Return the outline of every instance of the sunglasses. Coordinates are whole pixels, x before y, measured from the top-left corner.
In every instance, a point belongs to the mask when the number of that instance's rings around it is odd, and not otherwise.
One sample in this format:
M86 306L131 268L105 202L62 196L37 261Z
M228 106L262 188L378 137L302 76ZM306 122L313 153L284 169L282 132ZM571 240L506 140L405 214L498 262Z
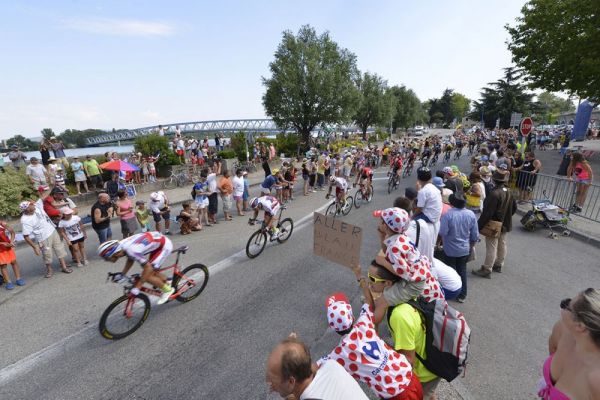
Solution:
M567 298L560 301L560 308L564 310L566 310L570 312L572 312L574 311L570 308L571 298Z
M379 283L386 282L389 280L384 279L374 276L369 273L368 272L368 277L371 282L374 283Z

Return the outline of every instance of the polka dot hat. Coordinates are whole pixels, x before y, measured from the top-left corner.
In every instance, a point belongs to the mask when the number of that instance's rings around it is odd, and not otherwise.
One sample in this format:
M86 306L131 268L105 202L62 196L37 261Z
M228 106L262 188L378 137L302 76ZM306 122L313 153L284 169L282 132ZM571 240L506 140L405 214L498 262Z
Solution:
M345 294L340 292L332 294L328 297L326 302L327 310L327 317L329 326L339 333L352 327L354 320L351 306Z
M374 217L381 217L389 228L393 231L397 233L401 233L405 232L408 228L410 220L409 214L405 210L396 207L386 208L388 209L374 211L373 214Z

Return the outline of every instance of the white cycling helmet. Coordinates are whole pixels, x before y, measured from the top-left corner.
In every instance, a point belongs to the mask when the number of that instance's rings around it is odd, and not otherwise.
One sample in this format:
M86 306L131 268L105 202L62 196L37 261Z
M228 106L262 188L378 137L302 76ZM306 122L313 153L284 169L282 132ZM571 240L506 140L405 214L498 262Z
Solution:
M100 244L100 245L97 252L99 256L105 259L109 259L112 255L118 251L120 247L120 241L116 240L110 240Z
M329 181L332 182L334 182L336 178L334 177L336 176L332 175L329 177Z
M255 209L256 208L257 208L259 204L259 200L258 197L253 197L250 201L249 203L251 208Z

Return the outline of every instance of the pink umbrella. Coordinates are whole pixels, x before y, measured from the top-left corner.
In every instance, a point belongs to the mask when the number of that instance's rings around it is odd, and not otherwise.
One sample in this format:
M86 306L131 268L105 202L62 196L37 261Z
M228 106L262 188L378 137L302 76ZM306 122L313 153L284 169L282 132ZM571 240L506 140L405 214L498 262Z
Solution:
M100 168L104 169L105 170L120 171L124 171L128 172L137 171L139 170L139 168L129 163L125 162L121 160L113 160L102 164L100 164Z

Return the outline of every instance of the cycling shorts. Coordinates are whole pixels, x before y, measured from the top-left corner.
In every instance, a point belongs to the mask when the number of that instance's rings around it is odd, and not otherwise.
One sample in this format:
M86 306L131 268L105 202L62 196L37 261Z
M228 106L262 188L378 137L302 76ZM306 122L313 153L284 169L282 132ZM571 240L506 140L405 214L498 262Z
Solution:
M166 240L162 247L150 254L148 261L152 266L152 268L156 270L160 269L162 264L171 253L173 248L172 242L170 240Z

